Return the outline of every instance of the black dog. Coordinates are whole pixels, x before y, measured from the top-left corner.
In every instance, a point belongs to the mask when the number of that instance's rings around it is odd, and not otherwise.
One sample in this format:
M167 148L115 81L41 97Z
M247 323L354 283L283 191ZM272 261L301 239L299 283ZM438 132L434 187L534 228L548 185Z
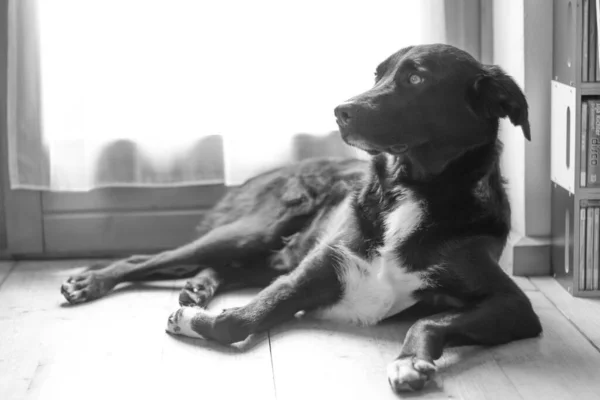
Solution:
M527 101L516 83L497 66L484 66L462 50L446 45L428 45L403 48L378 66L374 88L337 107L335 112L343 140L372 154L370 163L354 160L311 160L265 173L230 191L203 221L199 239L180 248L151 256L134 256L71 278L61 288L68 301L75 303L103 296L119 282L193 276L181 293L180 304L184 306L170 316L167 329L171 333L204 338L230 343L244 340L248 335L269 329L303 311L309 315L372 325L419 302L440 305L446 310L417 321L408 332L400 355L388 368L388 378L393 390L420 389L436 370L434 364L448 344L498 344L539 335L542 327L527 297L497 265L510 231L510 209L499 167L500 144L497 138L499 118L508 117L530 139ZM267 285L249 305L213 314L202 309L219 288Z

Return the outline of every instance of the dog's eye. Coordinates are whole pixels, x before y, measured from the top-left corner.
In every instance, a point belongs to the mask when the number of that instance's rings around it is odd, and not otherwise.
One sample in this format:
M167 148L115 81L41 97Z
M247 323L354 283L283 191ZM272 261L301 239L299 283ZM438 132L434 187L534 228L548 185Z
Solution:
M415 74L411 74L409 78L409 82L412 84L419 84L423 82L425 80L420 76Z

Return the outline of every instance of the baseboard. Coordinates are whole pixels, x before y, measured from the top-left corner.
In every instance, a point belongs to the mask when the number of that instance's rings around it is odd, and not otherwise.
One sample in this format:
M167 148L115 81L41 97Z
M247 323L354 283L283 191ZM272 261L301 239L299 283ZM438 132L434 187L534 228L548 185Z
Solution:
M0 261L4 261L11 260L12 258L8 251L4 249L0 249Z
M540 238L524 237L515 233L511 233L504 251L500 260L501 267L508 273L515 276L551 276L551 261L550 263L551 245L550 238ZM65 259L110 259L128 256L134 252L85 252L57 253L31 254L23 254L16 256L4 251L0 251L0 260L42 260ZM160 251L160 249L153 249L141 253L146 254L151 254Z
M507 244L500 260L501 267L508 273L515 276L551 276L551 237L528 237L515 233L511 233Z

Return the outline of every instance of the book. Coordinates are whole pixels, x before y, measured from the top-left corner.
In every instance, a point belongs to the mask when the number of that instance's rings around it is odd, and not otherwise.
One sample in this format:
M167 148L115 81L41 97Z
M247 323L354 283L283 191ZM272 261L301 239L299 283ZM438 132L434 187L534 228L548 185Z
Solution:
M586 254L585 255L586 245L586 223L587 215L586 208L582 206L580 210L580 218L579 241L579 280L579 290L585 290Z
M598 290L598 282L600 261L599 256L600 258L600 207L594 207L594 235L593 254L592 279L592 283L591 290Z
M596 100L588 100L588 125L587 134L588 138L587 161L587 187L600 187L600 102Z
M589 58L588 54L589 48L589 0L583 0L583 23L582 34L583 38L582 51L582 81L585 82L589 81L588 72Z
M596 68L596 82L600 81L600 40L598 37L600 34L600 0L595 0L596 17L596 21L593 22L596 24L596 31L597 35L596 39L598 47L596 51L596 58L595 62Z
M594 226L594 207L589 207L586 209L587 213L586 229L587 227L586 236L586 255L585 290L591 290L592 286L592 278L593 260Z
M582 102L581 121L581 135L580 158L580 171L581 169L580 186L582 187L586 187L587 181L587 135L588 113L588 106L587 102Z
M588 73L588 81L592 82L596 81L597 48L597 41L598 35L597 35L596 12L596 4L595 0L591 0L589 6L589 36L588 65L589 70Z

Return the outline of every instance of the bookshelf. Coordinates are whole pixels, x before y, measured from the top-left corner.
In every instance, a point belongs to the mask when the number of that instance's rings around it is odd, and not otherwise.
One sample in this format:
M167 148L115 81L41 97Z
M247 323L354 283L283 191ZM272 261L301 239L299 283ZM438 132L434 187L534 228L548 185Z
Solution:
M600 204L600 187L589 187L587 181L583 186L581 180L581 172L586 169L589 144L585 132L586 144L585 160L581 152L582 129L582 105L592 99L600 99L600 71L597 60L599 52L597 34L591 36L585 33L596 30L595 16L596 0L554 0L553 7L554 19L553 48L553 79L551 83L551 148L552 212L551 219L552 241L551 259L553 276L568 292L577 297L600 297L599 283L600 279L600 262L596 242L600 243L600 229L597 224L591 226L593 234L589 235L587 220L589 202L593 205L595 200ZM587 218L582 222L582 211ZM588 255L588 246L592 252ZM584 15L589 18L586 23Z
M582 82L580 85L581 95L584 96L600 96L600 82Z

